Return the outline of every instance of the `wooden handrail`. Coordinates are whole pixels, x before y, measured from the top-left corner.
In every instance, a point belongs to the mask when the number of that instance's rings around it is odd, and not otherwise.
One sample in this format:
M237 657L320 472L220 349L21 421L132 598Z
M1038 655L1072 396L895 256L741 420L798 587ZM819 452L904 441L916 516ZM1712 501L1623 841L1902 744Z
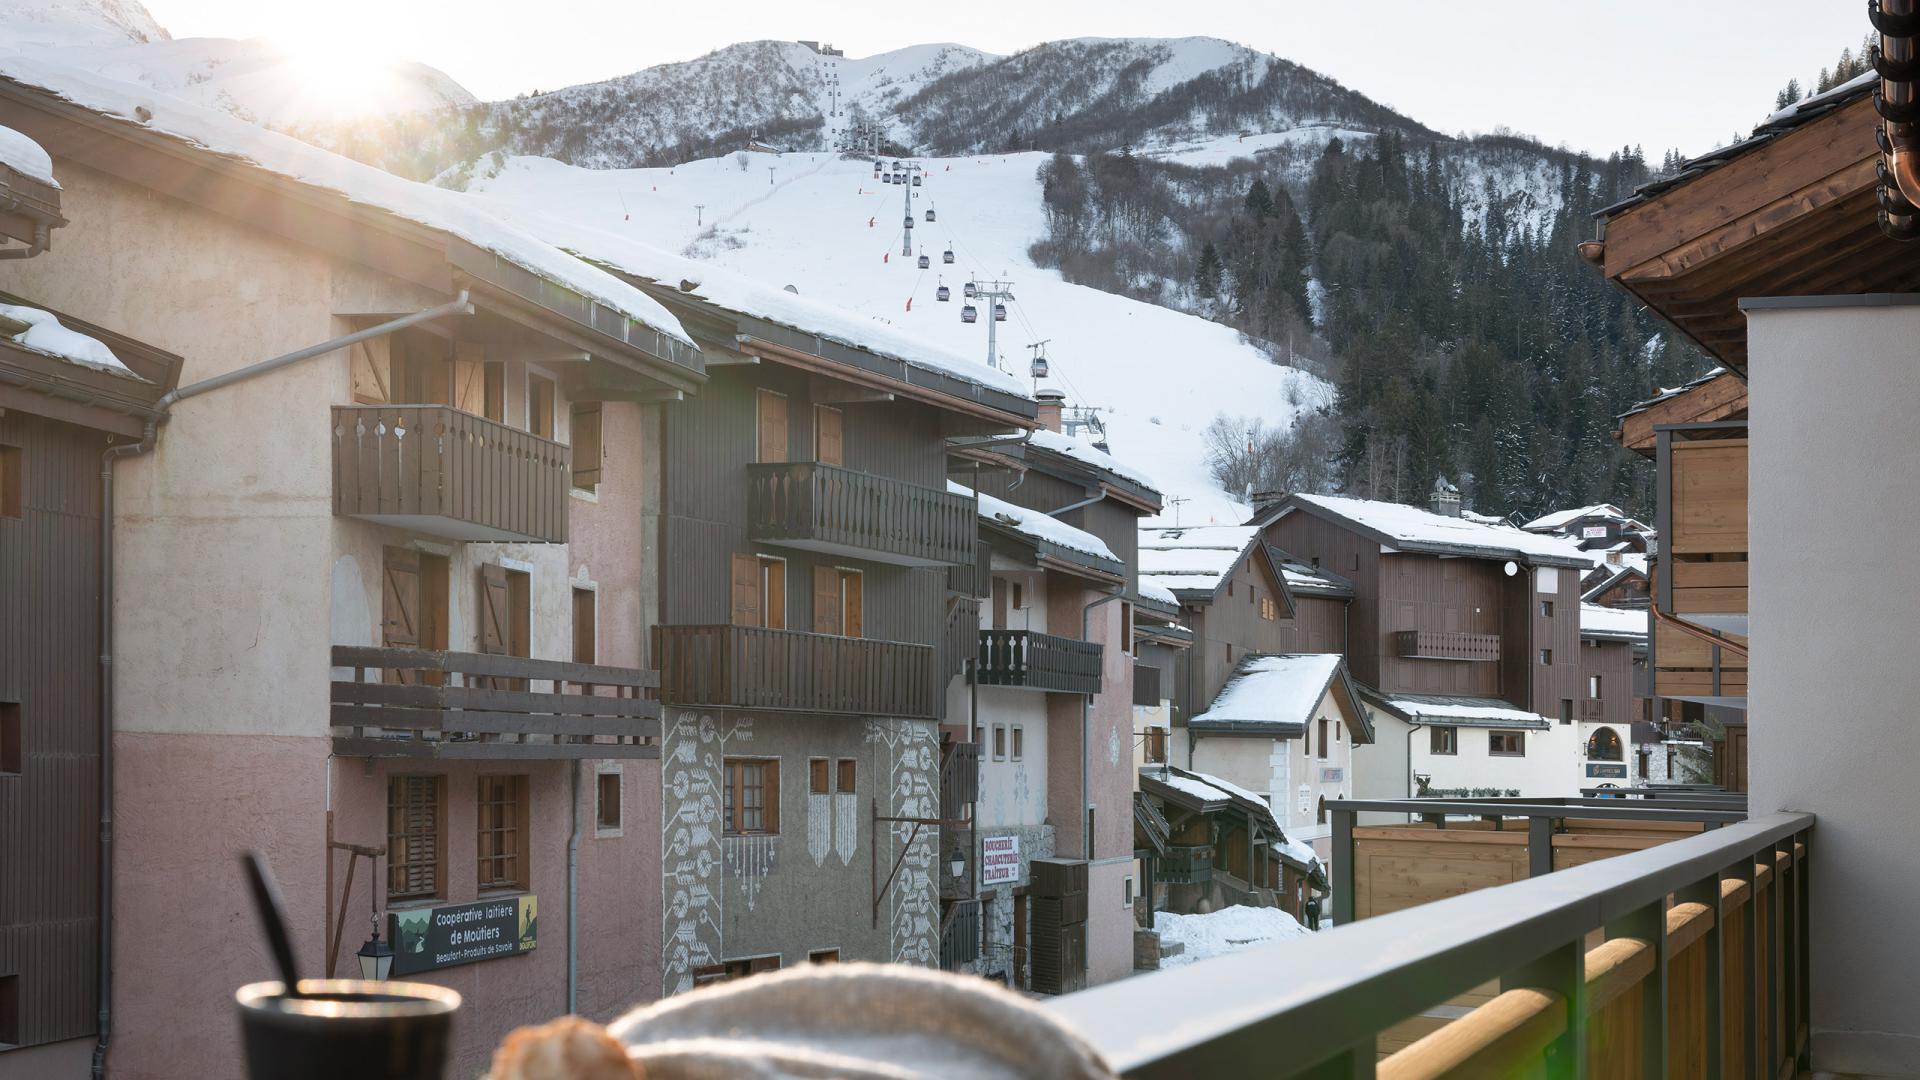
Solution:
M1507 991L1378 1063L1376 1075L1382 1080L1432 1080L1457 1075L1497 1077L1521 1074L1523 1067L1566 1031L1566 999L1555 993L1527 988Z

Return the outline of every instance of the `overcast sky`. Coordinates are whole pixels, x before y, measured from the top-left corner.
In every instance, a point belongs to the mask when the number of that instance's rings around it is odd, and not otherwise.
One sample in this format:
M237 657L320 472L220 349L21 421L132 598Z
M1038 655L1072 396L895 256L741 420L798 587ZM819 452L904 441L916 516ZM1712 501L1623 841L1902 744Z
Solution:
M712 4L672 4L650 0L544 0L531 8L522 0L334 0L290 4L273 0L145 0L151 12L176 36L272 36L317 47L365 46L439 67L480 97L491 99L607 78L659 63L689 59L729 43L760 38L825 40L856 57L925 42L952 41L1003 54L1046 40L1080 36L1218 36L1308 65L1443 132L1483 132L1499 126L1592 152L1638 142L1655 161L1670 146L1696 154L1746 131L1770 109L1774 93L1792 75L1806 83L1867 31L1865 5L1857 0L1084 0L1046 0L1002 7L936 3L850 3L825 0L741 0Z

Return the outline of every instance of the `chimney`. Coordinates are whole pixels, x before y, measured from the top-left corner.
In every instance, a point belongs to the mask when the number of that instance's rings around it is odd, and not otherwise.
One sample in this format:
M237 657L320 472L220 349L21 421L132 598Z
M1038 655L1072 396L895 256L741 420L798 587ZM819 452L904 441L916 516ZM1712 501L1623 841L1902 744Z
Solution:
M1248 501L1252 507L1253 517L1257 519L1264 515L1270 509L1286 498L1288 492L1275 490L1260 490L1249 492Z
M1062 433L1062 414L1065 395L1062 391L1050 389L1036 391L1035 396L1038 402L1038 418L1044 428L1055 433Z
M1429 499L1429 509L1437 515L1459 518L1461 512L1461 501L1458 489L1441 476L1436 481Z

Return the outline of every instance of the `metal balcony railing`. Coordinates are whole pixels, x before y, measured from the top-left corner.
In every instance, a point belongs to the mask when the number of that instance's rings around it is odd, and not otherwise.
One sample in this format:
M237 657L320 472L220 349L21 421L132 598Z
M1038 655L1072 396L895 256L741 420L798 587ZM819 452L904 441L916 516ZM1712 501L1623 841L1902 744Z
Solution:
M979 662L977 677L980 684L1088 694L1100 693L1102 651L1101 644L1025 630L984 630L979 632Z
M332 407L334 513L466 541L566 542L568 536L569 491L573 480L570 447L445 405L358 405Z

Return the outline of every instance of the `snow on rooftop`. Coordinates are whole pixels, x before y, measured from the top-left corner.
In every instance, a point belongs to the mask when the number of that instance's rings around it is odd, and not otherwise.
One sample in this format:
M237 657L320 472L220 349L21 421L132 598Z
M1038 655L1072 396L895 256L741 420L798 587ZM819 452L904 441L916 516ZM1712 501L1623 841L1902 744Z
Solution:
M1304 724L1310 719L1341 661L1340 654L1292 654L1255 656L1242 660L1205 712L1192 717L1190 723L1222 722L1288 724Z
M1157 486L1147 475L1122 463L1106 452L1083 440L1042 428L1031 433L1030 443L1036 447L1066 456L1087 465L1113 473L1141 487L1158 492Z
M1871 67L1860 74L1823 92L1813 94L1768 115L1762 123L1762 127L1790 118L1800 112L1850 94L1860 88L1876 81L1880 76Z
M1422 698L1389 696L1385 699L1393 708L1422 722L1443 723L1449 719L1493 721L1506 721L1537 726L1549 724L1548 719L1536 713L1516 708L1493 699L1466 698L1456 703L1444 703Z
M1224 788L1215 786L1194 776L1184 775L1171 770L1155 769L1150 775L1155 779L1191 797L1210 802L1230 802L1231 796Z
M1162 910L1154 912L1154 928L1162 943L1161 968L1184 966L1242 949L1304 936L1311 933L1283 909L1235 905L1205 914L1180 914Z
M39 309L14 305L0 304L0 319L27 323L27 328L10 338L16 343L64 361L105 371L139 381L147 381L127 367L105 344L94 338L63 327L53 314Z
M1594 505L1549 513L1526 523L1523 528L1529 531L1553 531L1564 527L1580 519L1589 517L1626 518L1624 512L1617 506L1610 504L1594 504Z
M1283 854L1306 867L1313 868L1320 866L1320 859L1311 846L1303 842L1289 837L1276 845Z
M1042 512L1025 508L983 493L978 493L979 515L1014 529L1023 534L1056 546L1094 556L1117 563L1119 559L1104 542L1092 534L1062 522ZM962 485L948 480L948 490L954 494L974 499L977 493Z
M40 145L22 133L0 125L0 165L4 165L21 174L56 188L60 187L53 174L51 157Z
M1384 534L1398 543L1447 546L1480 549L1489 557L1519 556L1529 558L1590 561L1590 556L1566 538L1530 533L1509 526L1491 525L1446 515L1399 503L1303 493L1291 497L1301 503L1319 507L1349 521Z
M1138 572L1143 583L1150 580L1168 589L1212 592L1234 567L1240 555L1259 530L1253 526L1231 525L1160 528L1156 527L1142 528L1139 533Z
M404 179L237 118L135 85L55 62L59 50L42 50L31 55L0 50L0 77L42 89L93 112L126 120L312 186L339 192L355 202L385 210L400 217L457 236L539 276L573 290L679 341L693 344L676 319L656 301L626 283L500 220L473 197Z
M1138 586L1138 592L1142 598L1177 607L1179 603L1178 599L1171 589L1167 586L1143 579Z
M1583 602L1581 606L1580 623L1582 632L1593 632L1614 635L1634 635L1644 639L1649 633L1649 613L1647 609L1614 608Z

